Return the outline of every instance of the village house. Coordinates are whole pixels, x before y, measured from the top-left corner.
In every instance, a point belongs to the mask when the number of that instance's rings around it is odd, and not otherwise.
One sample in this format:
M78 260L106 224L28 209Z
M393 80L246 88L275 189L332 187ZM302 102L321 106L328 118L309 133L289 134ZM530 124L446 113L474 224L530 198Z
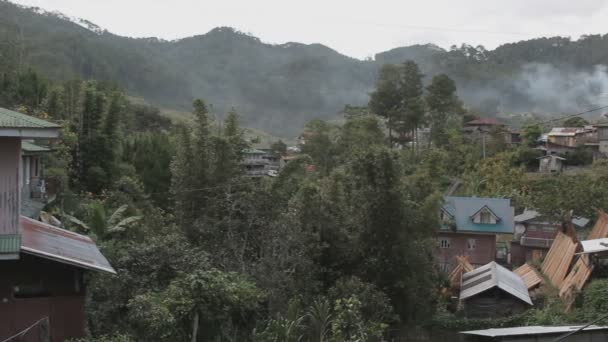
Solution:
M489 133L497 129L506 127L505 124L494 118L482 118L474 120L464 123L463 130L470 133L474 132L478 132Z
M505 253L497 253L497 236L514 233L514 210L509 199L469 197L458 197L446 196L440 214L441 224L436 233L436 240L435 257L441 269L449 273L456 265L458 256L467 256L470 263L474 266L480 266L496 260L507 262Z
M21 198L24 192L22 187L28 184L26 177L36 176L36 171L31 172L32 164L24 159L22 153L22 140L27 139L53 139L59 136L59 126L48 122L5 109L0 108L0 275L0 337L1 341L29 329L23 337L22 341L63 341L70 338L77 338L85 336L85 288L82 275L89 270L116 273L92 240L88 237L40 222L21 215ZM31 170L24 170L24 160Z
M597 141L597 129L593 126L587 126L583 127L554 127L550 132L546 134L546 144L540 148L545 150L547 155L558 154L564 154L568 152L574 152L576 148L586 146L590 143Z
M490 138L489 135L495 132L501 132L504 136L505 143L509 145L517 145L521 143L520 132L507 126L507 125L494 118L482 118L466 122L463 126L463 130L466 135L473 139L485 139Z
M522 214L515 216L515 232L513 241L511 243L511 262L516 265L522 264L528 261L539 261L546 256L557 234L562 228L562 223L543 217L538 211L525 209ZM589 223L589 219L576 217L571 220L575 228L582 229Z
M460 301L467 317L477 317L481 318L496 317L505 317L521 313L528 309L533 304L529 294L528 289L521 277L493 261L485 265L475 269L462 275Z
M538 158L539 162L539 173L555 174L563 172L564 167L564 163L566 159L553 154L544 156Z
M608 123L603 123L605 124L599 124L595 125L595 126L597 130L597 137L598 151L601 156L606 157L608 156Z
M249 148L251 149L245 149L241 152L243 157L241 161L241 165L243 168L245 175L251 177L259 177L268 175L269 170L271 170L272 158L272 154L268 152L257 149Z

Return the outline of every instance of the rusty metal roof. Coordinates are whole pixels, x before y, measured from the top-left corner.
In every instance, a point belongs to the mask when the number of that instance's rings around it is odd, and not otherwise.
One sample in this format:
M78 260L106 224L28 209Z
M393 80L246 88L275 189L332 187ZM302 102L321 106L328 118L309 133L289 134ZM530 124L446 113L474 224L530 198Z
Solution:
M47 224L22 216L20 221L21 225L21 252L87 269L107 272L116 273L107 260L99 250L93 240L87 236L79 234Z

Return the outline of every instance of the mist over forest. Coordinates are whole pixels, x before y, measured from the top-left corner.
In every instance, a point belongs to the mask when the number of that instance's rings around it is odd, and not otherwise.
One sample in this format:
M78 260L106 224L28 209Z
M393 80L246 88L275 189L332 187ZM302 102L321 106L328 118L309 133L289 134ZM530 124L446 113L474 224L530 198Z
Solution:
M73 20L61 14L26 8L2 0L0 4L0 45L17 47L14 54L2 57L17 60L20 65L30 65L52 79L63 80L75 78L115 81L131 95L141 97L151 104L171 109L188 111L193 100L200 97L211 99L212 111L221 115L234 107L242 114L245 125L288 137L297 135L307 121L315 118L336 119L344 105L366 105L380 67L383 63L402 63L409 59L419 64L427 83L434 74L445 73L456 81L459 94L468 108L482 116L495 116L516 113L534 113L545 116L570 113L605 103L608 84L606 70L608 55L601 52L608 49L608 35L585 36L577 40L561 37L541 38L502 45L492 51L466 44L446 50L432 44L407 46L376 54L373 60L360 60L348 57L320 44L287 43L278 45L266 44L257 38L227 27L213 29L205 34L173 41L166 41L153 38L138 39L118 36L104 30L85 20Z

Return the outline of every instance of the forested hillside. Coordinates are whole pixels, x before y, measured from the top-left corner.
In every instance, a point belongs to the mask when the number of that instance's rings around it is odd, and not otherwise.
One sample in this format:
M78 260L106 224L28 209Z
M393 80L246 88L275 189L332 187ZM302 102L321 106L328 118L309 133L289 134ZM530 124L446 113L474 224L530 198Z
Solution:
M192 341L319 342L365 341L373 342L410 337L421 340L445 335L442 340L454 340L456 331L500 326L587 323L606 324L605 294L608 290L606 280L596 279L582 293L569 313L553 289L540 294L535 306L525 313L497 319L464 319L449 289L448 276L435 265L434 255L442 194L457 179L461 196L508 197L518 211L531 207L561 223L574 212L593 219L598 208L608 209L608 163L577 152L588 169L572 175L528 178L526 171L538 169L537 140L543 132L542 123L529 121L522 130L522 144L506 144L503 128L492 129L483 143L465 134L462 125L476 114L464 107L456 82L446 74L423 74L416 62L384 65L371 83L369 96L361 93L365 107L347 106L344 121L311 120L306 124L307 140L275 177L246 177L242 163L251 142L245 137L239 112L212 110L208 103L219 103L212 97L192 101L190 120L177 124L162 116L158 108L132 102L119 83L132 90L143 84L162 94L165 84L186 76L155 68L171 59L202 58L188 45L210 44L217 60L238 60L238 48L221 42L235 38L254 49L279 49L225 29L175 43L137 40L135 45L164 57L149 57L143 52L131 54L130 40L85 29L66 21L25 11L32 21L61 23L35 43L19 37L19 26L2 26L3 47L0 62L0 106L62 124L60 139L36 142L51 145L53 152L44 158L44 174L57 195L44 209L68 229L92 237L118 273L114 275L90 272L86 277L87 338L78 342ZM446 52L430 45L397 50L378 58L388 62L410 57L435 61L424 54L449 57L464 64L492 65L496 59L489 53L477 56L467 47ZM373 64L348 59L350 64L337 63L342 58L324 47L296 46L284 47L291 52L301 48L301 77L308 78L312 51L333 54L339 72ZM243 69L233 78L253 82L250 76L268 77L262 72ZM423 144L417 133L421 125L429 125L430 135ZM272 152L277 157L286 153L286 145L277 141ZM319 89L312 79L323 76L321 71L308 82L309 89ZM470 72L489 75L492 71L471 67ZM456 62L441 67L463 72ZM229 94L228 81L215 80ZM225 118L220 121L213 114L220 112ZM575 116L576 125L586 124ZM231 73L218 73L220 79Z
M466 106L486 116L513 112L564 113L599 104L608 86L604 64L608 65L608 36L588 36L576 41L566 38L542 38L503 45L492 51L467 45L446 50L430 44L404 47L377 54L374 61L362 61L344 56L329 48L318 44L307 45L295 43L276 45L267 44L252 36L227 28L217 28L205 34L174 41L163 41L155 38L135 39L115 35L85 21L75 22L60 15L20 7L5 1L0 1L0 43L3 58L15 59L20 65L31 65L53 79L65 80L76 77L116 82L130 94L142 97L154 105L186 110L196 97L213 98L212 112L222 113L234 107L242 113L245 125L270 131L276 135L293 136L312 118L334 119L345 104L360 105L365 104L380 66L385 63L400 63L410 59L418 63L425 75L445 73L455 80ZM552 95L557 93L562 94L557 101Z

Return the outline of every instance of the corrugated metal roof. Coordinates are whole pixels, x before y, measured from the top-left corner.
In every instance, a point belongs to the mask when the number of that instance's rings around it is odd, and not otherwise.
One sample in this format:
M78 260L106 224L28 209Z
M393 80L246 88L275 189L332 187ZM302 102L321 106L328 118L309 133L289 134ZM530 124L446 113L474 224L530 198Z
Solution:
M589 219L582 217L575 217L572 219L572 223L577 226L580 227L585 227L590 221Z
M462 334L495 337L509 336L526 335L560 334L572 332L583 327L574 325L575 326L529 326L492 329L469 331L459 332ZM592 325L582 330L585 331L608 330L608 327Z
M536 158L538 159L542 159L551 158L560 160L564 161L568 159L555 155L545 155L547 156L543 156Z
M30 152L28 153L37 152L48 152L52 150L49 148L37 145L32 142L26 140L22 140L21 144L21 148L23 152Z
M468 197L459 197L445 196L443 209L453 216L456 226L456 231L464 231L488 233L513 233L514 229L514 210L510 203L510 199L494 198ZM484 207L488 207L500 220L495 224L488 224L474 223L472 216ZM450 227L444 227L446 230Z
M554 224L556 225L560 223L556 222L550 222L542 219L541 214L537 211L533 210L525 209L523 213L514 217L514 223L521 223L529 221L538 218L542 222L548 224ZM586 226L590 220L586 218L582 217L572 217L572 223L576 226L581 228Z
M0 236L0 254L12 254L19 253L20 249L20 244L21 242L20 235L16 234L4 234Z
M585 240L580 242L583 250L584 251L580 254L596 253L608 251L608 238L601 238L599 239Z
M525 222L534 219L540 215L538 211L525 209L523 213L514 217L514 222L519 223Z
M267 154L267 152L257 149L253 149L249 148L247 149L243 149L242 152L244 154Z
M33 129L42 128L60 128L60 126L56 124L40 119L0 107L0 128L35 128Z
M21 216L21 233L22 237L21 246L21 252L34 255L87 269L116 273L105 257L101 253L92 239L86 236L59 228L31 219Z
M463 275L461 288L460 299L463 300L474 296L495 287L497 287L531 305L532 304L527 287L520 276L494 262L489 263Z

